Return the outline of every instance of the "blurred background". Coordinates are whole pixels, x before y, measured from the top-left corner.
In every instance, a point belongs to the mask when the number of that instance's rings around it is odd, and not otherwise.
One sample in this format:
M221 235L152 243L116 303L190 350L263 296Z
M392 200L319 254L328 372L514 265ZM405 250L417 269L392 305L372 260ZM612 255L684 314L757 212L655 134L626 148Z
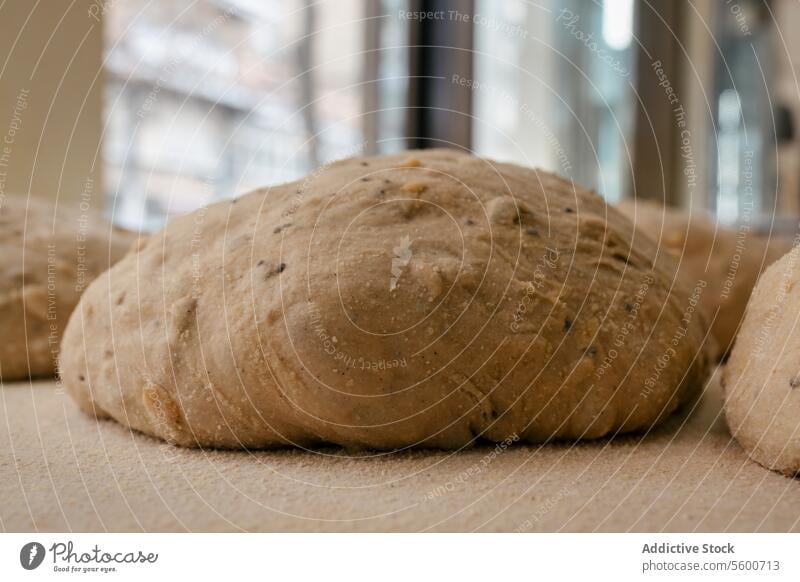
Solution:
M293 180L334 159L418 147L452 147L557 172L598 191L612 203L631 197L707 212L730 226L746 221L757 229L794 231L800 211L800 150L795 126L800 107L800 90L795 69L800 60L800 4L795 0L688 0L662 3L645 0L450 0L74 0L70 2L7 0L0 5L0 140L0 194L15 192L101 206L116 223L133 229L156 230L172 217L259 186Z

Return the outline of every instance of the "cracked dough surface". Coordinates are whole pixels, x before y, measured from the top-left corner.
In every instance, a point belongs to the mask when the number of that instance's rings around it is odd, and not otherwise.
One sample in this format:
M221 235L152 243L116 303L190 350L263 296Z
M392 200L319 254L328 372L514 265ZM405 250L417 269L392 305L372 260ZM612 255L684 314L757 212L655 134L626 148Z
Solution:
M92 280L126 252L133 236L115 229L105 220L90 212L82 213L63 204L58 207L33 197L5 196L0 199L0 338L0 378L6 381L54 374L63 329L82 292Z
M765 271L754 290L746 312L743 324L723 375L726 420L732 433L752 459L769 468L793 477L800 472L800 301L797 294L800 277L799 255L800 247L795 248Z
M595 437L650 428L691 397L709 374L709 358L703 347L704 322L695 307L697 292L674 285L672 259L664 253L655 266L656 243L636 232L631 222L596 195L546 172L492 162L449 150L428 150L389 156L349 159L323 167L304 180L261 190L196 211L169 224L91 285L71 319L63 344L62 380L82 409L177 444L223 447L336 444L357 448L391 449L412 446L458 448L482 439L498 442L511 438L529 442Z

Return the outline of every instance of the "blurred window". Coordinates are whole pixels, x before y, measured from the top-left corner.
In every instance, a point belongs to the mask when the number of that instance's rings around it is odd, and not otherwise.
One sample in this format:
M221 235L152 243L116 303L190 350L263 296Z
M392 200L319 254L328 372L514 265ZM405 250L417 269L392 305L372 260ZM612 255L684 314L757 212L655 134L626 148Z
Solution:
M105 185L113 220L125 226L150 230L160 227L171 216L188 212L202 205L258 187L298 179L323 162L354 155L401 149L407 75L404 50L407 22L387 15L404 7L404 1L332 0L200 0L189 3L177 0L118 0L108 3L105 14L106 46L106 125L104 137Z
M711 136L712 163L716 163L715 182L716 199L709 204L722 223L750 222L755 218L763 220L774 214L776 189L775 156L776 147L773 112L780 103L777 92L773 97L770 89L775 83L775 69L780 57L769 37L771 33L770 19L760 0L740 0L734 4L721 0L716 1L715 40L719 48L715 53L715 73L711 93L716 133Z
M475 64L473 140L476 153L552 171L595 189L611 201L621 200L630 181L631 164L628 146L634 120L632 103L634 76L632 54L633 0L611 0L588 2L581 0L527 2L520 0L503 1L477 0L475 6Z

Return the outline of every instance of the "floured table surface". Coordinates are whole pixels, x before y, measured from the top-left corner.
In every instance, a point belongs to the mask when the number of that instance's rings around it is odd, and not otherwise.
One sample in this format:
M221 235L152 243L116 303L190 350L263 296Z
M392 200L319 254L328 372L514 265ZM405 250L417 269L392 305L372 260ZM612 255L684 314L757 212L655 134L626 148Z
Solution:
M179 449L130 431L111 421L96 421L82 414L53 381L7 384L1 386L3 422L0 432L0 529L7 531L328 531L474 531L800 531L800 482L771 472L748 460L725 427L717 378L713 378L699 400L650 434L581 443L559 443L542 446L480 447L459 452L417 451L386 454L351 453L337 449L240 452Z

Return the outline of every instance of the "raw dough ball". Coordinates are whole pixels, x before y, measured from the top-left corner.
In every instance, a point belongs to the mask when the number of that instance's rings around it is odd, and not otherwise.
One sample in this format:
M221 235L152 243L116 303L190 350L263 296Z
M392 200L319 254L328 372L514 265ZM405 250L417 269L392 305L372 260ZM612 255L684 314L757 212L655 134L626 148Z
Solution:
M746 227L735 229L719 226L706 216L664 207L657 203L641 201L624 201L619 206L620 210L630 218L646 233L678 257L680 277L688 284L693 285L702 280L707 284L700 301L707 319L711 324L711 332L718 345L718 356L723 357L731 347L751 293L761 272L768 266L789 251L791 244L788 240L758 236Z
M729 428L736 439L753 459L764 466L790 476L800 474L800 295L798 295L800 278L800 247L795 247L792 251L767 269L758 282L748 305L742 327L722 377L725 394L725 413Z
M65 208L63 203L56 207L45 201L17 196L0 196L0 338L0 378L6 381L53 374L63 329L82 292L93 279L124 254L130 245L132 235L112 229L111 225L96 215Z
M334 443L350 447L384 449L412 446L458 448L481 438L499 442L514 437L528 442L595 437L650 428L691 396L707 376L710 361L702 348L704 326L689 289L670 289L670 268L652 265L657 246L598 196L545 172L482 160L453 150L429 150L390 156L346 160L324 167L304 180L257 191L233 201L219 203L173 222L91 285L71 320L63 345L63 381L83 409L178 444L226 447Z

